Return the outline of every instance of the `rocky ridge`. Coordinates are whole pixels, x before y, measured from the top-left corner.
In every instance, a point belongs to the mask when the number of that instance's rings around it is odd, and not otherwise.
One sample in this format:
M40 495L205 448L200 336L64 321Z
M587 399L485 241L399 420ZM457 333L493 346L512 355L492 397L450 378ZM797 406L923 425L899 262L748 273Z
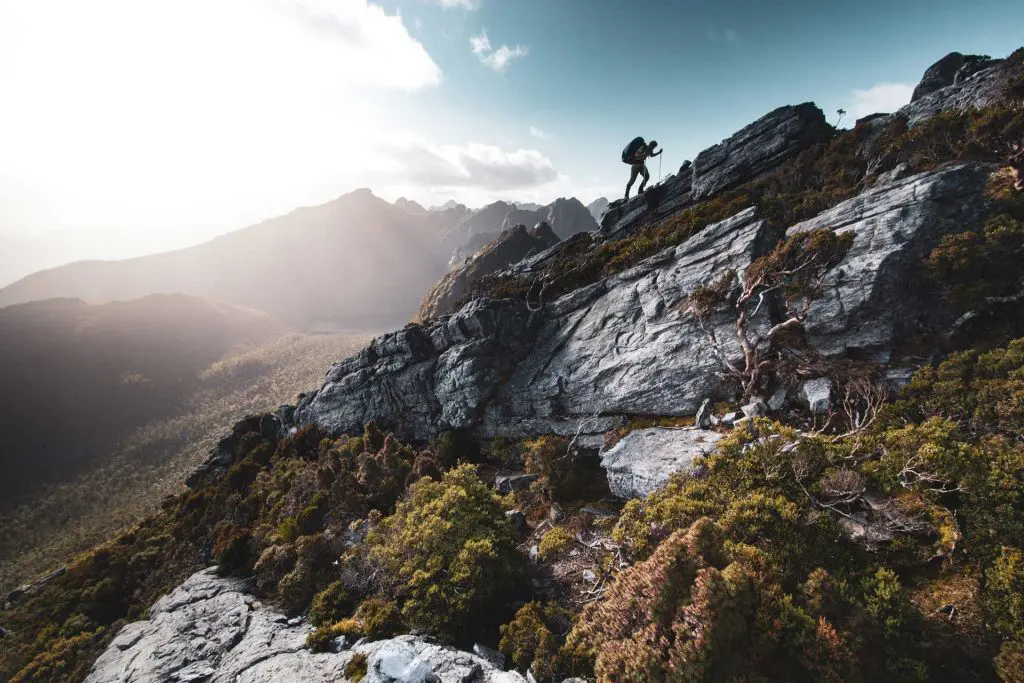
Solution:
M680 244L665 249L633 267L550 301L475 300L449 315L382 336L357 355L331 367L322 387L280 414L282 431L313 424L331 434L356 433L371 419L393 430L404 440L425 441L451 429L469 430L482 437L563 434L585 447L600 448L605 433L638 415L707 417L708 399L737 398L719 376L716 352L736 358L735 319L722 312L702 327L680 309L689 295L729 267L742 271L784 238L751 208L711 225ZM127 626L95 665L89 681L140 680L340 680L354 652L366 655L368 681L521 681L519 674L503 672L484 658L448 649L411 635L373 643L337 643L336 653L313 654L300 646L310 628L260 606L242 582L217 578L207 569L155 605L148 620ZM822 298L812 305L806 326L808 351L819 356L896 362L900 339L917 328L948 323L911 284L918 277L920 260L944 235L969 229L985 212L982 190L993 166L971 162L911 175L895 173L877 179L870 189L786 230L788 236L821 227L854 234L853 246L825 278ZM769 170L833 133L813 104L780 108L684 165L679 172L640 197L608 207L598 234L580 237L595 244L622 237ZM614 494L639 498L662 486L671 473L685 468L697 474L717 431L652 429L633 431L602 454ZM993 89L1002 83L999 63L976 62L953 83L943 86L946 71L901 113L914 123L957 103L994 101ZM803 383L803 394L812 412L827 411L833 386L820 376ZM531 272L561 252L562 242L508 266L506 272ZM749 416L731 415L727 422L778 410L787 400L784 386L766 401L752 401ZM759 330L779 320L770 304L749 324ZM853 531L870 536L869 523L855 518ZM708 328L724 343L716 349L708 340Z

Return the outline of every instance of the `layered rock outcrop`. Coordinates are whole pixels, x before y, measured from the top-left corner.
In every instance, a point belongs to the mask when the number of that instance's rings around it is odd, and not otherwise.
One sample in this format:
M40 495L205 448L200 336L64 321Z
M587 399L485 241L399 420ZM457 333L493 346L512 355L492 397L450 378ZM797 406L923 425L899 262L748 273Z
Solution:
M486 276L492 274L533 254L542 252L560 242L549 223L542 221L530 230L524 225L517 225L506 230L462 264L445 275L431 290L424 299L418 314L418 320L427 320L451 313L454 306L469 289L471 285Z
M704 397L729 398L717 372L721 367L706 332L679 309L686 296L730 267L739 270L771 249L778 237L749 209L625 271L578 290L532 311L522 302L479 300L425 328L410 328L381 338L358 356L332 368L322 389L304 398L296 413L299 424L316 424L329 432L356 431L371 418L396 427L403 439L430 439L446 429L476 429L482 435L575 434L586 419L585 433L598 434L632 415L694 415ZM959 165L886 182L794 228L790 232L826 227L855 233L852 249L826 279L824 297L812 306L805 328L812 349L826 355L888 359L899 336L921 321L919 311L928 309L914 293L921 260L943 235L971 228L985 209L982 191L990 166ZM733 320L723 311L713 323L724 354L738 357ZM766 306L751 331L771 321ZM530 259L514 268L530 268Z
M812 304L805 326L808 340L814 349L827 356L871 357L882 362L888 361L896 339L923 322L937 323L941 313L924 305L919 295L921 273L919 265L944 235L965 230L977 225L986 209L982 190L994 167L979 165L960 165L896 180L876 187L790 229L788 234L820 228L830 228L840 233L853 232L853 245L840 264L827 275L823 285L824 296Z
M427 440L448 429L479 429L483 434L512 433L520 434L575 433L579 419L597 414L606 418L593 420L588 428L594 433L604 431L615 417L634 414L691 415L706 396L721 394L717 358L705 332L678 308L688 294L729 268L742 269L773 246L776 236L751 208L730 219L711 226L683 244L664 251L629 270L578 290L534 312L519 302L479 300L425 328L413 326L381 338L357 356L331 368L322 389L303 398L295 414L299 424L315 424L329 432L356 431L371 418L395 428L402 439ZM736 357L740 352L731 331L735 324L725 313L714 324L726 354ZM764 310L751 325L768 325L768 315Z
M907 118L908 125L912 127L946 110L961 110L990 106L1004 99L1008 82L1021 69L1008 60L971 56L961 57L960 62L954 60L940 69L943 60L929 68L915 92L911 102L896 113ZM957 67L950 78L950 70L953 65ZM959 53L954 53L943 59L948 59Z
M284 681L303 681L309 683L347 681L346 667L354 657L365 657L365 683L526 683L519 673L502 671L482 657L442 646L420 637L404 636L382 641L356 643L348 650L339 642L339 652L313 653L304 644L312 628L300 619L290 619L263 605L247 591L247 582L217 576L213 568L197 573L151 607L148 619L127 625L94 664L86 683L139 683L157 681L220 683L278 683Z
M693 162L685 162L677 173L630 200L613 202L604 215L601 231L606 234L620 236L633 230L639 225L657 222L688 206L768 172L812 145L830 139L835 130L827 123L821 110L811 102L798 105L781 107L767 114L720 143L701 152Z

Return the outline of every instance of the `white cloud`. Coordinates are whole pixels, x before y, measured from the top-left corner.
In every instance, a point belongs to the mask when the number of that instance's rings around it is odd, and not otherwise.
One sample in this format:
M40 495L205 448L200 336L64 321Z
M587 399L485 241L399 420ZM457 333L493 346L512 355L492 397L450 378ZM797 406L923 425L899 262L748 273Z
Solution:
M411 36L402 18L367 0L177 0L168 3L131 0L36 0L25 2L0 1L0 90L4 104L0 111L0 186L25 200L14 214L0 202L0 232L103 228L112 232L127 229L150 235L152 248L241 226L299 205L323 201L360 182L373 137L408 124L400 119L417 115L414 102L403 108L377 106L378 91L416 92L439 85L443 73L420 41Z
M874 113L889 113L893 112L910 102L914 86L900 83L880 83L867 90L854 90L847 106L852 121Z
M470 42L471 48L474 54L481 56L485 55L491 51L491 45L488 37L486 31L482 31L480 35L471 37Z
M479 8L480 0L425 0L439 5L447 9L460 8L469 11L473 11Z
M551 138L552 136L548 133L541 129L535 126L530 126L529 131L531 135L536 138L546 140Z
M560 178L550 160L538 151L523 149L508 151L492 145L473 143L462 145L437 145L416 134L408 133L392 136L381 144L380 154L391 161L391 167L380 174L382 179L388 179L399 184L406 183L434 188L461 188L497 192L542 186Z
M739 42L739 37L738 33L734 30L730 29L726 29L724 33L726 40L730 43L735 44Z
M512 61L525 57L528 53L528 48L517 44L512 47L504 44L492 52L492 46L485 29L479 35L470 37L470 44L472 52L479 58L482 63L498 73L504 73Z

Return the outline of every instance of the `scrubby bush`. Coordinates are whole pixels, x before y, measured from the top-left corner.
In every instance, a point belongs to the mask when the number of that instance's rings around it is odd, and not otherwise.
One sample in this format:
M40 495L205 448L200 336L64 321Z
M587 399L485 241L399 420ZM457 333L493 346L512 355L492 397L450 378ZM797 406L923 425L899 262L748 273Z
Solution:
M547 560L565 552L573 547L575 536L569 529L559 526L552 528L544 534L539 544L538 553L541 558Z
M567 653L562 651L566 636L571 626L571 613L554 603L542 603L533 601L518 610L511 621L501 627L501 639L499 648L515 668L523 672L530 671L535 678L542 683L553 680L559 675L571 673L571 664Z
M349 588L339 581L335 581L314 597L308 615L308 619L313 625L318 626L333 623L351 614L356 607L358 601Z
M243 576L251 573L255 560L255 542L249 529L228 522L220 525L213 549L213 558L218 565L222 573Z
M404 621L413 628L454 640L478 633L482 624L488 624L500 617L506 603L514 594L522 560L516 549L515 533L505 516L499 498L480 481L471 466L463 465L446 473L440 482L424 478L410 488L407 499L399 503L394 514L382 520L367 538L371 560L379 564L385 592L397 599Z

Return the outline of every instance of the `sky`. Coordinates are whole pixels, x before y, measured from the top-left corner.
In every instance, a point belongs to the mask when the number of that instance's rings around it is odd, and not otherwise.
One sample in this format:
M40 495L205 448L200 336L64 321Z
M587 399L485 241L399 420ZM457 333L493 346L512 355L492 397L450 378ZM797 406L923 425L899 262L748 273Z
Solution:
M629 171L618 158L624 145L636 135L659 140L665 155L649 167L663 175L777 106L814 100L835 124L839 107L849 111L841 125L874 111L891 111L906 103L925 68L951 50L1004 57L1024 42L1024 4L1017 0L976 0L968 10L961 0L862 0L858 3L742 0L0 0L0 253L28 270L49 259L116 258L186 246L304 205L320 204L362 186L391 201L402 195L430 206L453 198L475 207L499 199L546 203L564 195L587 201L621 194Z

